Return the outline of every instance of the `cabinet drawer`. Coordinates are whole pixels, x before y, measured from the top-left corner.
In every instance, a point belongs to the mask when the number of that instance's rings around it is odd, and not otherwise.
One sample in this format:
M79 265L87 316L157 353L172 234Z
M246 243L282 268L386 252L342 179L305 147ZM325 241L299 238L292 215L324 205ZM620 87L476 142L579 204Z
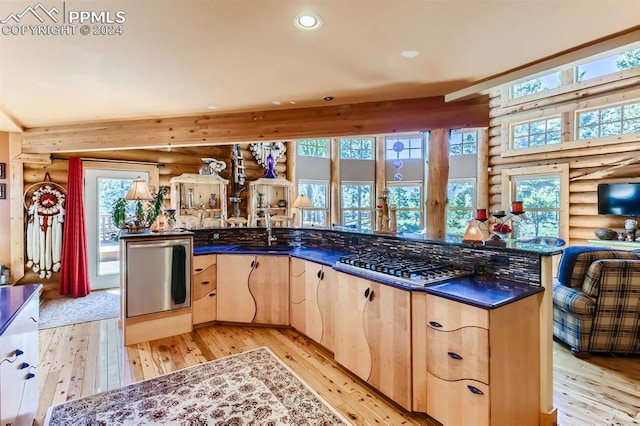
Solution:
M198 273L194 273L193 278L193 300L197 300L206 296L212 291L216 289L217 277L217 265L214 264L205 269Z
M192 321L194 325L209 322L216 321L216 305L217 301L216 290L210 292L203 297L199 299L193 301L192 308Z
M478 426L489 425L490 401L489 386L473 380L448 381L439 379L431 374L427 374L427 413L445 426L472 425Z
M427 326L427 371L437 377L447 380L454 380L471 379L479 381L485 384L489 384L489 370L488 366L489 358L488 330L476 327L466 327L453 331L440 331Z
M479 327L489 329L489 311L487 310L451 300L428 294L426 304L427 324L432 327L444 331L450 331L466 327Z
M211 266L216 265L217 261L217 255L202 255L193 257L193 268L194 274L201 272Z

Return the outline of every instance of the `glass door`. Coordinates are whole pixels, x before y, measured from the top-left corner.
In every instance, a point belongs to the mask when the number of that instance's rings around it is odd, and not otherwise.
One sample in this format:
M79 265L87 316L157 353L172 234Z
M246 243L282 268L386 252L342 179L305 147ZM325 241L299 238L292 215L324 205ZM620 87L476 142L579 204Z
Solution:
M141 171L84 168L85 178L84 196L85 218L90 286L94 290L119 287L120 283L120 259L118 235L119 229L112 224L111 213L112 206L116 199L124 197L135 178L139 177L148 181L148 173Z

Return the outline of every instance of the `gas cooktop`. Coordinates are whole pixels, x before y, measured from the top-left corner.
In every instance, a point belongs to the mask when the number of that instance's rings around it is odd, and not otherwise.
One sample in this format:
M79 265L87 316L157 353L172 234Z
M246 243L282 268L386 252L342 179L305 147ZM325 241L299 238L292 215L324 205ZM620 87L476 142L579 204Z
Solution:
M454 278L472 275L471 271L465 270L454 266L450 264L432 263L419 259L385 255L378 253L364 253L341 256L338 262L340 269L364 272L371 275L389 278L414 285L426 286L448 280Z

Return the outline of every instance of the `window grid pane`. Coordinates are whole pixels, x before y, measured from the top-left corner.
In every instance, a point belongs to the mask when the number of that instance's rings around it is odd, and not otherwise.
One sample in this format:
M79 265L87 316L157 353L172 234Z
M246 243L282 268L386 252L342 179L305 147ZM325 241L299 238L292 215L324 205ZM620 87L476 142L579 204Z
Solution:
M561 83L560 71L552 73L540 77L516 84L511 87L510 94L512 99L530 95L559 87L560 87Z
M447 186L446 232L447 235L456 236L462 236L466 229L474 214L475 198L475 180L450 180Z
M396 205L396 216L397 232L407 232L414 233L420 231L422 222L421 209L422 204L421 189L421 183L397 185L388 184L389 196L388 201L390 205Z
M373 153L374 145L374 138L351 139L344 138L340 140L340 158L343 159L372 160L374 157Z
M450 143L450 155L460 155L475 154L477 153L478 131L451 130L449 139Z
M640 66L640 61L637 59L640 58L640 48L638 49L633 49L583 64L575 68L576 74L576 81L581 82L590 79L600 77L620 71L634 68Z
M329 139L306 139L302 140L298 140L296 144L297 146L297 154L301 156L319 157L328 158L329 156Z
M514 185L514 199L522 200L525 211L524 221L515 224L514 229L516 238L523 239L541 236L550 236L559 237L560 189L560 177L546 177L542 178L528 177L521 177L513 179Z
M514 149L519 149L561 143L561 119L559 115L545 119L519 123L514 123L511 128L511 144Z
M640 102L637 101L617 106L606 106L601 108L578 112L577 115L577 135L579 140L596 138L636 133L640 133Z
M365 229L371 230L372 198L372 183L343 183L341 186L342 212L342 222L343 226Z
M385 158L389 160L416 158L423 158L423 140L422 136L409 136L405 137L385 137Z
M301 195L303 194L311 200L313 207L305 208L302 211L302 215L305 226L319 226L326 227L328 223L329 209L328 197L329 189L329 183L326 181L306 181L300 180L297 189L297 194Z

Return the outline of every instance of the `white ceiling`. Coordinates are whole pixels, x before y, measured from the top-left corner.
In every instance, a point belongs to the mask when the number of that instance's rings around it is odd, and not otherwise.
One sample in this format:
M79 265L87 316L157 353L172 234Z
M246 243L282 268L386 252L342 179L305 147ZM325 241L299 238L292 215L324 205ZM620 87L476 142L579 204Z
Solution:
M0 35L0 130L11 131L30 127L107 120L159 117L214 112L207 107L217 105L215 113L328 105L323 96L334 96L333 104L444 95L482 79L640 24L640 0L187 0L42 0L42 6L61 10L125 11L126 19L120 35L74 35ZM294 17L302 12L315 12L323 18L324 26L315 32L302 32L293 26ZM38 4L38 0L0 0L0 20ZM414 60L400 56L404 50L415 50L420 53ZM19 25L39 23L33 15L24 15Z

